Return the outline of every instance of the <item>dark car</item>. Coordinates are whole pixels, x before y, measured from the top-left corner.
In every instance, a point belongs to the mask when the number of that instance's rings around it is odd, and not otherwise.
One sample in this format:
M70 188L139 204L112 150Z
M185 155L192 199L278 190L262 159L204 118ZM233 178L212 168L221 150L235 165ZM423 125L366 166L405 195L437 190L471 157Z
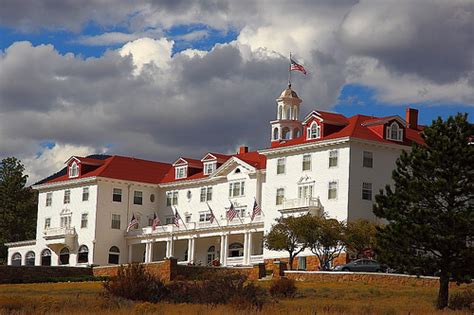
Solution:
M387 266L383 265L376 261L372 259L358 259L347 264L336 266L333 271L342 271L363 272L384 272L387 270Z

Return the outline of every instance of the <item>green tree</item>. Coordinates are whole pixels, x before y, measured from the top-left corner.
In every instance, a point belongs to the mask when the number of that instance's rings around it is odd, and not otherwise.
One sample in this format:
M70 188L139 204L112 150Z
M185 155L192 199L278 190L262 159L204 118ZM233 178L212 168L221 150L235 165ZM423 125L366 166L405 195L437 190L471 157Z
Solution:
M370 221L363 219L358 219L360 220L351 221L347 223L344 242L345 242L346 250L357 255L358 257L363 254L364 249L374 249L376 240L377 225Z
M474 248L470 241L474 239L474 213L473 209L474 177L474 164L473 125L468 122L467 115L458 114L454 117L450 117L445 121L439 118L423 131L424 145L414 144L410 153L404 151L396 163L396 168L393 172L394 190L389 185L376 198L374 213L379 217L388 220L389 224L377 232L377 250L380 260L402 271L429 274L435 272L439 273L440 285L437 302L437 308L441 309L447 306L449 294L449 284L450 278L459 282L469 281L473 274Z
M0 261L5 261L7 254L7 249L3 244L7 242L18 241L35 238L36 220L36 194L31 188L26 187L27 175L24 175L24 167L19 160L13 157L3 159L0 163Z
M289 267L291 271L293 267L294 258L306 248L304 241L302 237L303 233L303 229L307 226L306 221L308 220L308 216L295 217L291 216L277 219L277 223L272 226L270 231L265 237L265 245L269 250L282 251L288 252L289 256Z
M304 223L308 225L302 230L304 231L303 238L307 246L318 258L320 266L320 270L329 270L330 264L334 259L338 257L341 252L344 248L344 239L345 227L343 223L335 219L327 219L323 217L312 216Z

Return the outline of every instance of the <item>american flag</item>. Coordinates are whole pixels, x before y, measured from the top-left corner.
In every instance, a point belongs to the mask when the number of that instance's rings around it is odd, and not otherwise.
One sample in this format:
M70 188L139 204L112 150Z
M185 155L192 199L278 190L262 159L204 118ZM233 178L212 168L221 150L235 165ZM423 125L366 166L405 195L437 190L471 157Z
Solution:
M128 226L126 231L129 232L131 228L137 228L139 224L139 222L134 215L133 213L132 216L132 217L130 222Z
M231 205L229 209L226 213L227 217L228 220L232 221L234 219L237 214L237 213L232 202L231 201Z
M209 205L210 204L207 204L211 215L210 218L210 223L213 223L215 219L216 219L212 209Z
M156 213L155 211L154 214L154 215L152 223L152 231L156 230L156 227L161 224L161 222L159 218Z
M290 59L290 71L300 71L304 74L306 75L307 73L304 67L291 58Z
M253 221L255 217L256 216L261 214L261 208L258 204L255 198L252 214L251 217L251 221Z
M175 211L175 215L173 221L174 225L177 227L179 227L180 226L179 221L181 218L176 208Z

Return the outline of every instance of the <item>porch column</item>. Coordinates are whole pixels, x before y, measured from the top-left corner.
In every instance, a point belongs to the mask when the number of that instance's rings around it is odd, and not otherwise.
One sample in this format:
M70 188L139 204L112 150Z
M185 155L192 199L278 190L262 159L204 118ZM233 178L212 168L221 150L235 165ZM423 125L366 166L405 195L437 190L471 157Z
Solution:
M248 260L247 264L251 265L251 258L253 250L253 234L254 233L250 232L248 234Z
M166 253L165 255L168 259L170 256L170 240L166 240Z
M244 234L243 255L243 264L246 265L248 264L248 234L246 231Z
M153 241L152 241L148 243L149 248L148 249L148 262L152 262L153 260L153 243L154 245Z
M225 263L225 236L223 233L220 237L220 256L219 260L222 266L223 265L224 267Z
M228 265L227 264L228 250L228 240L229 236L230 235L226 234L224 236L224 266Z
M132 250L132 246L131 243L128 247L128 262L129 264L132 263L132 259L133 255Z
M194 261L195 242L195 239L196 238L192 237L188 240L188 261L189 263L193 263Z
M170 250L169 257L174 257L174 238L172 235L171 237L169 245L170 243Z

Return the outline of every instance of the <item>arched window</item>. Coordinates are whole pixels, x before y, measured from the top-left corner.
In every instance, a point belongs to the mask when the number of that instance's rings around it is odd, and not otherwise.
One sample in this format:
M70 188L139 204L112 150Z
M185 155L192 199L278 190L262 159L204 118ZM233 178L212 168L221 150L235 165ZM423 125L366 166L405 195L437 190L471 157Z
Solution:
M50 266L51 264L51 251L48 249L44 249L41 254L41 265L44 266Z
M278 139L278 132L279 134L278 128L274 128L273 133L273 139L276 140Z
M73 162L70 167L69 170L69 177L75 177L79 176L79 168L76 162Z
M20 253L14 253L12 256L11 261L11 265L16 266L21 266L22 262L22 257Z
M32 251L30 251L26 253L25 258L25 265L30 266L34 266L35 264L35 253Z
M282 139L288 140L289 138L290 140L290 129L288 127L284 127L286 128L283 128L282 133Z
M211 263L216 257L216 253L215 246L211 246L208 248L207 255L207 264L211 264Z
M61 249L59 257L59 261L60 265L68 265L69 263L70 253L68 248L67 247L63 247L65 248Z
M295 139L299 137L300 137L300 130L297 128L296 127L293 131L293 138Z
M315 122L314 121L308 129L307 138L310 139L316 139L320 138L320 126Z
M240 243L236 242L229 245L229 251L230 257L238 257L243 256L243 247L242 243Z
M110 264L117 264L119 263L119 259L120 251L118 247L114 246L113 246L109 249L109 253L108 262Z
M278 113L278 119L282 119L282 106L279 106Z
M293 118L294 120L298 120L298 115L297 106L293 106Z
M403 129L401 129L395 121L388 127L387 128L387 138L392 140L401 141L403 140Z
M286 115L285 119L290 119L291 112L291 108L289 106L286 110Z
M89 251L87 246L85 245L83 245L79 247L78 252L77 262L80 263L88 263L88 259Z

